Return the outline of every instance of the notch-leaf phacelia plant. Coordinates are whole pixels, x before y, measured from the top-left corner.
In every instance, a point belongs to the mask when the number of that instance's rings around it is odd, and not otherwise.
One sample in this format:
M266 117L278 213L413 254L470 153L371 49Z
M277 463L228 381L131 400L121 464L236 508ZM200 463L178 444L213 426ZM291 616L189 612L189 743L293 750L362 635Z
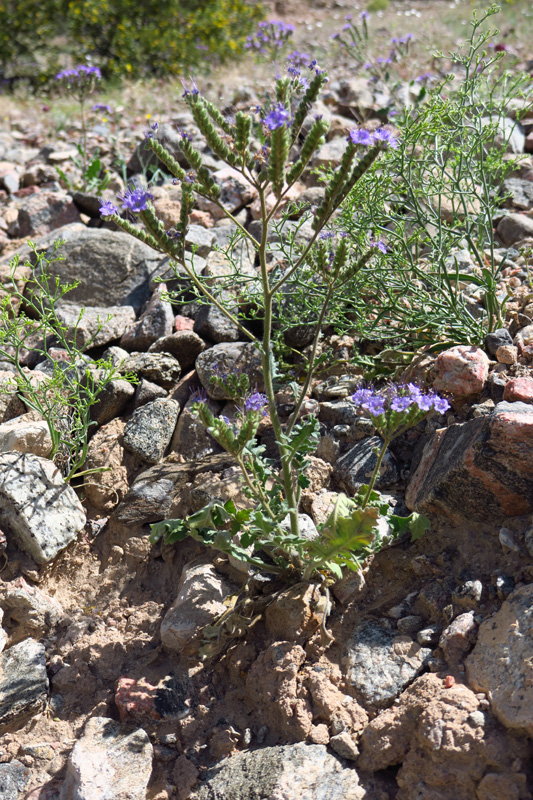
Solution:
M81 190L98 194L107 188L111 180L108 172L103 170L103 165L97 151L89 161L87 140L86 102L96 89L101 80L101 71L97 66L83 64L78 66L60 71L56 76L57 85L61 91L71 96L78 102L80 110L81 132L81 139L77 147L81 160L74 159L75 164L80 170L82 175ZM69 179L65 172L56 167L59 176L68 188L73 188ZM105 104L95 104L91 110L111 109Z
M288 192L305 173L315 153L324 143L329 124L319 116L309 114L327 78L314 60L301 71L291 62L288 77L278 78L272 98L248 114L238 110L233 120L226 117L193 86L183 96L209 149L244 178L259 199L261 231L257 239L228 211L221 198L221 189L189 136L182 134L179 145L191 168L186 171L157 138L157 124L151 129L145 142L181 186L181 217L176 227L168 231L157 217L148 189L133 184L121 199L128 220L109 202L102 205L101 213L125 231L170 257L182 279L185 271L198 294L221 311L256 348L261 358L264 386L250 387L247 375L214 375L214 381L224 387L224 396L235 400L240 409L233 422L213 415L204 397L199 397L194 407L213 437L229 452L240 466L250 507L238 510L232 502L213 504L185 519L165 521L153 527L153 537L175 541L191 535L256 567L293 580L321 578L329 571L339 574L343 566L358 568L361 559L354 552L366 553L374 536L376 513L362 509L360 521L344 530L344 516L337 514L312 543L302 535L299 508L302 489L309 485L305 472L318 437L318 420L305 412L304 402L311 386L322 330L333 301L353 275L380 252L370 234L360 246L327 230L329 220L352 189L377 159L397 142L386 128L362 137L356 129L348 136L344 155L325 183L323 197L316 207L299 207L296 227L289 218L295 207L285 210ZM256 337L234 297L228 302L210 278L204 278L194 267L194 254L186 253L187 230L195 195L208 199L233 222L236 233L226 253L230 264L240 239L245 240L255 253L257 266L253 296L263 335ZM288 420L282 420L275 401L280 377L272 336L287 297L284 293L296 282L320 301L315 304L308 367L301 383L291 384L295 404ZM266 458L255 437L264 412L268 414L279 451L278 463ZM297 235L307 222L308 237ZM237 272L232 276L237 284L240 276Z

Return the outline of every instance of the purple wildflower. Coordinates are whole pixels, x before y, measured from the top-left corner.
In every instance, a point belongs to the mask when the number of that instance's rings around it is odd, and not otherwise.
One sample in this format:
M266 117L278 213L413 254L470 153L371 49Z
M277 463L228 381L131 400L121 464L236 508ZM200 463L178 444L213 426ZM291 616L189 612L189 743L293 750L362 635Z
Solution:
M267 116L264 120L265 126L271 131L281 127L289 123L290 117L288 110L280 103Z
M365 20L369 18L369 13L365 11L362 11L360 15L360 19L364 21Z
M374 248L380 250L381 253L386 254L387 252L387 248L384 242L380 240L371 240L369 243L369 247Z
M268 404L268 399L265 394L256 391L245 398L244 407L244 412L260 412L264 416L266 416L266 412L264 407Z
M318 238L321 240L333 239L335 234L331 231L324 231L322 232L321 232Z
M146 210L148 201L153 199L153 195L141 188L134 188L126 191L126 192L121 199L123 203L123 209L137 213Z
M219 415L219 420L220 420L225 424L229 426L231 423L228 417L224 415Z
M379 416L385 412L385 398L377 392L370 389L358 389L352 397L352 401L357 405L370 412L369 413L373 416Z
M355 145L368 146L372 144L373 140L372 136L368 130L362 129L354 129L348 134L347 141Z
M451 406L449 402L445 398L435 395L433 402L433 406L436 411L441 414L445 413Z
M391 408L393 411L400 412L404 411L412 405L414 401L412 397L408 395L403 396L398 396L393 399L391 403Z
M107 104L102 103L98 103L92 106L92 111L96 112L97 111L103 111L111 115L112 111L111 107Z
M394 137L390 131L382 127L381 127L372 134L373 143L381 143L387 147L390 147L396 149L398 146L398 140Z
M99 210L101 217L110 216L118 213L118 208L113 204L109 201L104 201Z
M208 400L207 392L204 388L200 388L191 392L190 397L190 401L193 403L205 404Z

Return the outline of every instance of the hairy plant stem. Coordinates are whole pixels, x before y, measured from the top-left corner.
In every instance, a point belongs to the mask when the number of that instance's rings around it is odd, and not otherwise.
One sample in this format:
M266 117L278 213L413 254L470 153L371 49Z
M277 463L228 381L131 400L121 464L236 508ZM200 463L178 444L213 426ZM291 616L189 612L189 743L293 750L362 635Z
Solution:
M391 441L391 438L385 438L380 453L379 453L377 462L373 472L366 492L361 505L361 509L365 509L370 497L379 474L382 462L386 451Z
M273 309L273 290L270 289L266 256L268 229L266 222L268 215L266 210L265 193L263 188L258 188L261 207L261 216L264 221L259 251L260 270L265 304L264 317L263 344L261 352L265 386L265 392L268 399L270 416L280 453L284 488L289 511L291 533L295 536L299 536L299 523L296 496L291 469L290 452L283 441L283 432L276 406L272 370L271 340Z

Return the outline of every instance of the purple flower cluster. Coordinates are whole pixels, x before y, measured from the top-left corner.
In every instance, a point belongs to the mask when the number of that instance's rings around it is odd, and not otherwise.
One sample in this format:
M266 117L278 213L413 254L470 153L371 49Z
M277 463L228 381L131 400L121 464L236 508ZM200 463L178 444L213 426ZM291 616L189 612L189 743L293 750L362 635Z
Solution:
M109 201L104 201L99 210L101 216L103 217L118 214L118 208L113 204Z
M385 147L390 147L394 149L398 147L398 141L388 129L381 127L372 133L365 129L353 129L347 137L347 141L357 146L362 146L366 147L372 145L381 144Z
M412 383L389 388L383 392L368 388L359 388L350 399L358 406L366 410L373 416L377 417L390 411L400 413L412 410L425 414L434 410L443 415L450 407L450 403L444 398L433 392L424 393L420 388Z
M265 54L269 50L273 51L281 49L293 35L295 29L294 25L275 20L260 22L256 34L252 36L248 36L245 42L245 48L251 51Z
M93 105L91 110L94 112L101 111L111 114L112 112L112 107L107 104L102 103L98 103L94 105Z
M263 120L265 126L271 131L281 127L290 123L290 115L288 110L280 102Z
M127 190L121 198L123 204L122 209L137 213L146 210L148 201L153 199L153 195L139 187L134 187Z
M89 78L97 80L101 80L101 73L99 68L97 67L86 65L79 65L77 67L60 71L55 77L57 81L65 81L68 83L73 83L87 80Z
M378 240L372 239L369 243L369 247L373 248L374 249L378 249L381 253L385 254L388 252L385 244L382 240Z
M262 416L266 416L266 412L265 407L268 403L268 399L265 394L256 391L246 397L244 403L244 412L258 412L262 414Z

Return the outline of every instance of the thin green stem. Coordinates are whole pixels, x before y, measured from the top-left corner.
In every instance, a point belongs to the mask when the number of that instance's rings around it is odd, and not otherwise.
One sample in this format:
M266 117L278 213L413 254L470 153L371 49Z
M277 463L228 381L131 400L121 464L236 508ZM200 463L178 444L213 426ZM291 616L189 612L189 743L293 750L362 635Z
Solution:
M382 462L386 451L390 443L391 439L385 439L382 446L380 453L379 453L377 462L373 472L366 492L361 506L362 509L365 509L368 502L370 498L374 486L379 475Z

